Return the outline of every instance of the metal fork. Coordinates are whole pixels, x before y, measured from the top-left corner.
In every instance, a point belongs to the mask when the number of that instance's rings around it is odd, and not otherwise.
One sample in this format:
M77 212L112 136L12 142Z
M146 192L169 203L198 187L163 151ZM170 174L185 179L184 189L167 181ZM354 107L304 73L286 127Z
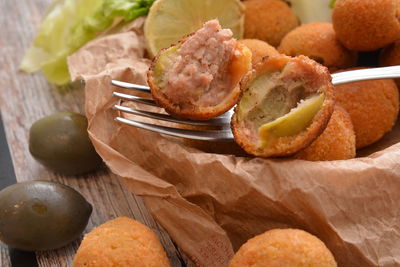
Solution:
M196 121L174 118L167 114L163 113L147 111L140 109L118 105L114 105L114 109L118 110L122 112L136 115L142 117L169 122L174 124L195 126L200 128L199 130L193 130L159 125L158 121L152 121L151 123L141 122L137 120L120 117L116 117L115 120L122 123L139 128L148 130L176 137L209 141L233 141L233 136L230 127L230 120L233 113L233 109L218 117L204 121ZM338 85L343 83L367 80L393 78L400 78L400 66L393 66L391 67L385 67L365 69L355 70L332 74L332 81L333 85ZM114 80L110 81L115 86L136 91L137 92L149 94L149 98L140 97L128 94L113 91L113 95L122 100L126 100L135 102L145 106L152 106L157 107L157 104L151 98L150 88L147 86L140 85ZM208 129L202 129L200 127L213 128L212 130Z

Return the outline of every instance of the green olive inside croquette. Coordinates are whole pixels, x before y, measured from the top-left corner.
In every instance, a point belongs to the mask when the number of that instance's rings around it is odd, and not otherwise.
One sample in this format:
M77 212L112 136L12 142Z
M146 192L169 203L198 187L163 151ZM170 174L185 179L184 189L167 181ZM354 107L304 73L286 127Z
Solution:
M325 128L333 110L333 97L332 93L333 87L330 81L330 75L327 69L309 58L302 56L292 58L283 55L267 58L257 66L253 76L249 81L243 94L236 108L232 121L232 129L236 141L247 153L263 157L292 155L311 143Z

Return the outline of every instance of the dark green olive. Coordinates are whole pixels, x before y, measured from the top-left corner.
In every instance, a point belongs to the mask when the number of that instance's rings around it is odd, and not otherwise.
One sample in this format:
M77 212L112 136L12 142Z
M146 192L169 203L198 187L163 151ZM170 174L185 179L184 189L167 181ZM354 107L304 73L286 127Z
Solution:
M31 126L29 136L29 149L32 156L42 164L55 172L67 175L76 175L86 173L95 170L101 166L102 162L89 139L87 131L88 123L86 117L80 114L69 112L59 112L41 119L37 121Z
M92 206L85 199L82 195L70 187L62 184L48 181L30 181L12 185L0 191L0 240L12 248L29 251L40 250L47 250L61 247L78 238L84 230L87 224L92 211Z

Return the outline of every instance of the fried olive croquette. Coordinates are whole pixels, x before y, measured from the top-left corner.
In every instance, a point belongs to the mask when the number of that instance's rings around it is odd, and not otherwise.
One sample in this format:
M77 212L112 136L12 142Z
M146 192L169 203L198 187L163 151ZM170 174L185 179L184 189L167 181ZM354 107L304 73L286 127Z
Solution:
M274 47L263 41L256 39L241 39L243 40L239 40L239 42L249 48L252 53L252 65L254 69L255 65L262 61L263 57L270 56L275 56L280 54Z
M379 57L379 65L382 66L391 66L400 65L400 41L396 41L388 46L381 50ZM400 79L395 79L396 85L397 83L398 88L400 88Z
M330 120L324 132L308 147L298 153L295 157L301 159L313 161L344 160L354 158L356 155L355 135L352 122L350 116L345 109L336 104Z
M254 266L277 267L287 266L294 267L336 267L337 264L331 252L320 239L302 230L294 229L273 229L248 240L236 253L230 263L229 267L249 267Z
M335 86L335 98L337 103L346 109L350 116L353 124L356 137L356 148L358 149L369 145L379 140L383 135L391 130L397 118L399 109L399 95L397 87L395 83L392 79L385 79L381 80L370 80L343 84Z
M344 46L351 50L360 51L372 51L383 47L399 39L400 39L400 23L399 19L400 5L398 0L337 0L333 8L332 19L333 24L337 37Z
M306 147L323 132L332 114L334 105L333 94L333 87L328 69L307 57L303 56L293 58L283 55L266 58L256 66L253 75L248 82L244 82L244 92L236 107L231 122L232 130L235 140L247 153L257 156L266 157L291 155Z
M245 26L244 37L248 39L257 39L265 41L272 46L277 47L284 36L295 27L299 25L299 20L285 1L279 0L248 0L243 2L245 6Z
M85 236L74 258L74 267L99 267L122 266L171 267L166 254L156 234L148 227L132 219L124 217L118 217L99 226Z
M228 29L222 29L217 20L212 20L205 23L203 27L194 33L186 37L178 43L160 51L153 61L148 73L148 83L154 98L160 106L164 107L167 112L176 117L198 120L206 120L222 114L236 104L241 92L239 84L241 80L251 69L251 51L246 47L232 38L232 32Z
M304 24L296 28L287 34L283 39L279 47L278 48L279 52L291 56L303 55L307 56L321 64L329 68L330 71L351 67L355 65L357 60L357 53L353 51L350 51L341 44L336 37L335 32L331 23L314 22L316 23Z

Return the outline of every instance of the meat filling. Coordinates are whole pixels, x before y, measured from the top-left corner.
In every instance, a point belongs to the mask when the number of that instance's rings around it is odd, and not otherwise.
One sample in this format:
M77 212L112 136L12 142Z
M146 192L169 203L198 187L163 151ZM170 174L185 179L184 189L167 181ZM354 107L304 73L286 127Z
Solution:
M235 52L236 42L232 37L232 32L228 29L222 29L217 20L212 20L205 23L204 27L196 32L186 40L178 50L176 59L172 67L165 76L167 82L165 86L162 90L164 94L170 101L179 105L184 108L186 106L216 106L227 96L232 89L232 80L229 65Z

